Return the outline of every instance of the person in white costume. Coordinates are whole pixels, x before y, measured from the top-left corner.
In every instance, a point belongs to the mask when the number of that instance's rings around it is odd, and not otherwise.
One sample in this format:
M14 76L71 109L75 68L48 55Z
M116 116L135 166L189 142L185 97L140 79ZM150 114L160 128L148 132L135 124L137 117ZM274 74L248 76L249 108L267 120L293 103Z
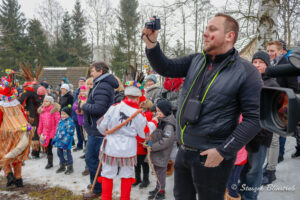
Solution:
M139 107L140 97L142 97L141 84L134 81L125 82L125 99L118 104L111 106L107 112L97 123L97 127L101 134L105 135L105 138L100 150L100 160L102 163L102 169L100 181L102 182L102 191L101 200L112 200L113 179L118 174L121 179L121 200L130 200L131 185L135 182L134 176L135 178L134 165L136 164L137 150L137 143L136 136L138 135L142 138L148 137L156 128L156 122L154 121L147 122L146 117L139 111L141 111ZM124 124L127 119L127 121L131 119L128 123ZM135 113L139 113L135 117ZM113 129L117 127L120 129ZM123 122L122 127L120 124Z

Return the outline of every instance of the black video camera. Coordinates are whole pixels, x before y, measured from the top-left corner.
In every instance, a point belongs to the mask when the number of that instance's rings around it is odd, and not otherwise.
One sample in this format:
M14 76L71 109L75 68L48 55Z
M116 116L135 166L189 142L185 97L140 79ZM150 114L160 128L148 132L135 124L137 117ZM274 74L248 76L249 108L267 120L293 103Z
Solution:
M300 120L300 95L294 93L293 89L285 88L267 87L263 87L261 94L261 102L260 119L261 126L265 129L283 136L287 136L294 135L296 131L298 124ZM271 67L267 68L266 73L267 75L272 77L291 76L300 75L300 46L294 49L289 57L290 64L279 65L275 67Z
M150 22L146 22L145 25L145 27L148 29L150 29L154 31L155 30L160 30L161 28L160 19L158 18L155 17L157 16L153 16L154 20L153 18Z

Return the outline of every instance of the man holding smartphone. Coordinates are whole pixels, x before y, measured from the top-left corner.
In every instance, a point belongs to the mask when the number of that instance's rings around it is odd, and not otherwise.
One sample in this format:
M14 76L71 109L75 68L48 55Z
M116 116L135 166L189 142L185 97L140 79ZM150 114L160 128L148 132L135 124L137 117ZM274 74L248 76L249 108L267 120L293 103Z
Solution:
M174 78L185 77L185 81L182 90L182 94L179 100L176 126L177 138L181 145L175 161L175 173L174 196L176 200L194 200L198 194L198 199L213 200L223 200L227 181L234 163L237 151L250 141L260 130L259 120L260 94L262 83L260 75L253 65L239 57L237 50L233 47L238 37L239 26L236 20L226 14L218 14L209 21L204 32L204 52L170 60L163 54L157 41L158 31L144 28L142 32L144 41L146 45L146 53L152 67L162 76ZM238 125L238 120L241 113L243 113L243 122Z

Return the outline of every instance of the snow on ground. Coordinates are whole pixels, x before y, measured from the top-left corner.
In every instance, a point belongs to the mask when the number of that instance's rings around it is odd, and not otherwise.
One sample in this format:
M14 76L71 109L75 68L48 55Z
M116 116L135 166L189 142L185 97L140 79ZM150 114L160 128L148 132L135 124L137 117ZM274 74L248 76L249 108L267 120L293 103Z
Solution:
M84 159L78 158L84 153L81 151L72 153L74 162L74 173L70 175L60 174L54 173L59 166L59 161L56 152L56 148L53 148L54 158L54 167L48 170L44 169L47 163L46 155L43 155L39 160L27 160L23 169L23 174L24 184L28 183L33 184L46 184L50 187L59 186L70 190L77 194L82 194L89 191L85 188L89 183L89 176L82 176L81 173L84 169L85 165ZM281 200L283 199L296 200L300 199L300 159L291 159L291 154L294 150L295 140L292 136L287 139L285 160L277 166L277 179L272 186L272 188L265 188L260 193L259 200ZM149 191L155 188L155 179L153 175L150 175L151 184L145 189L133 188L131 194L131 199L136 200L147 199ZM173 194L174 177L167 177L166 196L168 200L174 199ZM113 194L116 198L120 196L120 179L116 178L114 182L114 190ZM4 176L3 171L0 172L0 176ZM271 191L275 189L280 191ZM284 189L290 191L283 191Z

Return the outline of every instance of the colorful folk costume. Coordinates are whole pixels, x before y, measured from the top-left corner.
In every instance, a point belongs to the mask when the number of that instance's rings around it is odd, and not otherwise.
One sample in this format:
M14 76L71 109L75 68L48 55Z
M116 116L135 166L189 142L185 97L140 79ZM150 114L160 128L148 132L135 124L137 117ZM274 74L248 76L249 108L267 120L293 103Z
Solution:
M14 75L15 75L13 70L5 70L7 76L1 78L0 93L0 99L1 97L0 105L0 167L3 167L3 169L7 178L7 187L14 185L18 187L22 187L23 183L21 174L22 162L27 159L29 154L30 148L31 140L33 133L30 124L28 124L25 113L21 105L17 99L17 92L14 86Z
M105 137L100 150L100 160L102 163L102 170L100 180L102 183L102 193L101 200L112 200L113 178L118 174L121 179L121 200L130 200L131 185L135 182L134 176L135 177L134 167L136 163L137 155L137 143L136 136L138 135L142 138L151 133L156 129L156 122L148 122L145 116L140 112L142 111L139 107L139 102L132 99L138 99L142 96L142 92L138 87L135 81L125 83L129 86L125 88L125 94L126 98L118 104L111 106L107 112L97 123L97 128Z
M32 149L31 154L33 158L39 158L40 149L39 136L37 133L37 131L39 123L39 118L38 109L41 105L43 101L43 96L44 98L45 94L41 95L38 94L38 88L39 86L37 81L41 76L42 75L41 66L38 67L36 72L36 76L34 78L34 74L32 70L32 67L20 64L20 68L22 71L22 75L25 80L25 82L23 85L23 92L19 97L18 99L24 108L27 116L28 121L31 125L32 126L34 131L34 135L32 139Z

